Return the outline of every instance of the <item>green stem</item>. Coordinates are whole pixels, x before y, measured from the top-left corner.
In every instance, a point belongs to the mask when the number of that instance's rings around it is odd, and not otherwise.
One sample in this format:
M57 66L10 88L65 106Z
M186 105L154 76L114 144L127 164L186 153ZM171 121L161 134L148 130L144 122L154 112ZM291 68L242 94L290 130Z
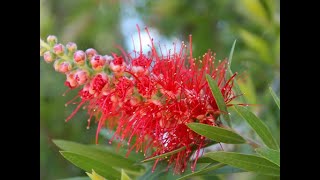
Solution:
M40 38L40 46L44 47L48 50L52 48Z

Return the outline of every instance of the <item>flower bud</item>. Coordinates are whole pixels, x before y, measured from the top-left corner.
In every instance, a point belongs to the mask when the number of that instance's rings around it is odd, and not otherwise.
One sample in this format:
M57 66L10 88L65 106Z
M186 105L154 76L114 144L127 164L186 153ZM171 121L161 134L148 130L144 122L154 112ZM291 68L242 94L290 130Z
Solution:
M64 54L65 48L62 44L56 44L53 49L54 53L59 56L62 56Z
M75 75L75 79L79 85L82 85L86 83L89 79L89 75L88 71L80 69L76 71Z
M66 44L66 48L67 48L69 54L73 54L77 49L77 46L74 42L70 42Z
M46 51L43 55L44 60L48 63L49 63L53 62L56 58L55 54L49 51Z
M96 50L92 48L90 48L85 51L86 54L88 59L90 60L93 56L98 54Z
M51 47L55 45L58 41L56 36L52 35L50 35L47 37L47 41Z
M79 85L75 78L75 73L73 72L69 72L67 73L66 74L66 78L65 85L72 89L73 88L77 87Z
M70 62L64 61L60 59L60 60L55 61L54 63L54 67L55 71L63 73L65 73L71 70L72 68L72 66Z
M72 69L72 66L70 62L65 61L61 63L59 68L59 72L64 73L68 72L69 71Z
M96 55L92 57L90 61L91 65L92 65L92 69L96 71L98 71L102 70L104 65L105 65L106 61L106 60L103 56L99 55Z
M81 51L83 50L79 50L75 52L74 55L74 62L78 65L83 65L85 64L86 56L85 52Z

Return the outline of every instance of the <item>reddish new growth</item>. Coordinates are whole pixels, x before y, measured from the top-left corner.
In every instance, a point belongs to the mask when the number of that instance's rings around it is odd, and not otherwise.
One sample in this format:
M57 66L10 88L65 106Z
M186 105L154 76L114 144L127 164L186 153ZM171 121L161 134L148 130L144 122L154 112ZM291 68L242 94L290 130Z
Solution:
M227 105L236 97L232 90L235 74L230 78L226 80L227 66L227 61L215 63L215 55L210 50L198 59L192 58L192 40L190 35L190 45L189 49L183 42L178 51L175 46L173 52L169 51L164 55L158 53L146 27L146 29L151 41L151 51L144 55L140 39L140 51L120 55L115 53L110 56L103 56L93 49L85 51L77 51L73 48L74 54L70 55L70 61L57 59L58 63L55 66L58 71L66 74L67 78L65 85L71 89L83 85L76 98L81 98L80 102L74 111L66 120L70 120L81 107L85 107L89 112L88 128L93 115L98 122L96 140L101 129L106 126L111 129L115 129L115 133L110 142L115 138L122 142L126 141L129 147L127 156L133 150L143 152L147 158L159 155L184 147L186 148L164 160L168 161L168 168L172 165L175 173L184 172L192 154L195 154L191 168L194 172L197 160L200 155L200 149L207 145L206 138L190 130L186 124L192 122L196 122L215 126L219 126L218 118L221 112L218 107L205 78L207 73L216 81ZM59 52L60 57L63 49L61 43L48 50L51 53ZM51 58L56 57L45 52L46 62L52 62ZM160 158L154 162L153 171L158 162L165 159Z

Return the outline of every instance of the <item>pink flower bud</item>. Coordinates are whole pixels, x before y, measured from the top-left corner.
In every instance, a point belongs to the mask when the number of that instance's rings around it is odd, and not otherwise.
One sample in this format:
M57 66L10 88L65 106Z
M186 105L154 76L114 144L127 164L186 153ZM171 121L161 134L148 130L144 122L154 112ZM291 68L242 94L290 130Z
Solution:
M80 69L76 71L75 75L75 79L79 85L82 85L86 83L89 79L89 75L88 71Z
M77 87L79 85L75 78L75 73L73 72L69 72L67 73L66 74L66 78L65 85L72 89L73 88Z
M64 53L65 47L61 44L56 44L53 49L54 53L59 56L62 56Z
M58 41L56 36L53 35L49 35L47 38L47 42L48 42L50 46L54 46Z
M85 52L81 51L83 50L79 50L75 52L74 55L74 62L78 65L83 65L85 64L86 56Z
M94 71L98 71L102 70L104 65L105 65L106 61L106 60L103 56L99 55L96 55L92 57L90 61L91 65L92 65L92 69L96 70Z
M92 48L90 48L85 51L86 54L88 59L90 60L93 56L98 54L96 50Z
M53 62L56 58L55 54L49 51L46 51L43 55L44 60L48 63L49 63Z
M77 50L77 46L74 42L70 42L66 44L66 49L67 47L68 52L72 54L73 53Z
M72 66L70 62L58 60L54 62L54 67L55 71L63 73L65 73L71 70L72 68Z

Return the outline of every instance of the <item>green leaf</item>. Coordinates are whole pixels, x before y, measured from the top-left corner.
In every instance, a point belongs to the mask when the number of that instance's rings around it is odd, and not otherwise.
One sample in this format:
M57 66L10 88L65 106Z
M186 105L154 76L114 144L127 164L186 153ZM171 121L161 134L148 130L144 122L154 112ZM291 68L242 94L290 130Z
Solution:
M228 62L229 60L229 65L231 68L232 59L235 47L236 43L236 40L234 40L231 50L229 55Z
M261 60L270 65L275 63L274 57L273 59L270 52L270 49L265 39L261 38L261 36L259 36L248 31L244 29L240 29L239 34L240 34L242 39L243 39L243 42L260 56L260 59L258 60Z
M242 169L249 171L251 171L262 174L267 175L276 176L280 176L280 167L264 158L253 155L236 153L232 152L211 152L204 155L206 157L212 158L212 159L220 162L224 164L226 164Z
M212 93L216 101L217 105L219 109L222 113L221 113L224 118L230 127L231 127L230 119L226 104L225 104L223 96L221 93L220 89L217 84L212 78L210 75L206 74L206 78L207 80Z
M279 149L279 147L275 139L274 139L270 130L261 120L250 111L246 108L241 106L235 105L235 109L239 114L239 115L243 117L258 135L264 143L267 146L272 149Z
M181 180L196 176L199 176L211 171L215 170L224 166L226 165L224 164L218 163L220 164L216 164L212 166L208 167L193 173L189 174L186 175L177 179L177 180Z
M186 149L185 145L184 147L179 148L175 150L171 151L167 153L162 154L160 155L145 159L146 160L141 161L141 163L143 163L155 160L161 158L165 158L169 156L177 153Z
M60 151L60 152L64 158L65 158L71 162L78 167L88 172L89 172L93 169L100 175L109 179L119 179L121 175L120 172L109 166L113 164L111 164L107 161L96 160L89 157L71 152L65 151Z
M271 87L269 87L269 90L273 98L279 109L280 109L280 100L279 99Z
M127 175L123 169L121 169L121 180L131 180L131 178Z
M60 180L90 180L90 178L88 177L71 177L71 178L57 179Z
M218 127L212 126L206 124L196 123L188 123L187 126L192 130L197 133L206 137L212 140L219 142L231 144L241 144L246 142L245 139L233 131Z
M267 148L258 148L254 150L260 155L264 157L270 161L276 164L280 167L280 151L275 150Z
M141 166L133 165L137 162L134 161L119 155L106 150L102 150L102 148L95 148L90 146L92 145L85 145L69 141L59 140L53 140L54 143L60 148L65 151L69 151L75 153L92 158L92 159L102 161L108 162L110 166L122 168L131 170L135 171L139 171L144 168Z

